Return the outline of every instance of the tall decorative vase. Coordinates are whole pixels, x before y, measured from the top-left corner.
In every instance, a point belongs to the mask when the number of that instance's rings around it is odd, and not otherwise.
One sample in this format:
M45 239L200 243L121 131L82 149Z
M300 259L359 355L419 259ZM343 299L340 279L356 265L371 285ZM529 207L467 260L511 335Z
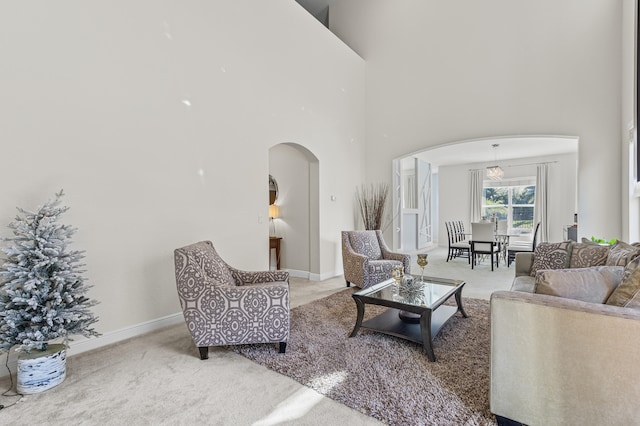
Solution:
M66 374L66 349L64 344L50 344L45 351L40 351L34 350L30 353L25 352L18 355L17 372L17 392L24 394L32 394L42 392L52 388L58 385L64 381Z

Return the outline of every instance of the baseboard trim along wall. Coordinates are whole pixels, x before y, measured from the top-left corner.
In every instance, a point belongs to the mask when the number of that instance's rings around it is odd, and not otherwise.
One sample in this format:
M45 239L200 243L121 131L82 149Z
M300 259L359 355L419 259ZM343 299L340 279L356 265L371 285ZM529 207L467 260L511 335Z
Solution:
M285 270L289 272L290 277L293 277L307 279L311 280L310 276L311 274L307 271L295 270L291 269L287 269Z
M69 342L69 347L67 350L67 357L78 355L82 353L100 348L167 327L179 324L185 320L181 311L167 316L145 322L119 330L107 333L95 338L84 338L81 336L70 336L76 340ZM9 352L9 367L12 373L16 373L17 361L17 354L14 349ZM0 377L5 377L9 374L6 368L0 368ZM6 356L6 354L1 355Z
M296 270L290 269L284 269L289 272L291 278L292 277L307 279L311 281L321 281L332 278L342 275L342 271L331 273L321 274L311 273L307 271Z

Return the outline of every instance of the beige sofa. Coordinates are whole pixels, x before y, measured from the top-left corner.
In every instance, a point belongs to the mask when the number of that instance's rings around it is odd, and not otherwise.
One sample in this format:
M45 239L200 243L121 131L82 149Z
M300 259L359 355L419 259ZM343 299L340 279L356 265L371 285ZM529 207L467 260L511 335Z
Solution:
M519 253L516 257L516 274L511 291L494 292L491 297L491 363L490 406L499 424L566 425L638 424L640 416L640 257L634 256L630 245L619 244L629 252L624 258L612 256L614 249L610 247L603 265L601 257L594 266L570 268L573 247L578 253L585 247L569 244L563 267L532 272L537 260L535 253Z

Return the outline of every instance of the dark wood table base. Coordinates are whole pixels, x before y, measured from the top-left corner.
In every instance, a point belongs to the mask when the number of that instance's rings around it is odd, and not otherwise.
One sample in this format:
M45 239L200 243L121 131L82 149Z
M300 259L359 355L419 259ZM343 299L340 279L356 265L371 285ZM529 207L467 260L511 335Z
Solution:
M420 314L409 312L419 316L419 320L410 322L402 319L401 315L402 309L390 308L383 313L373 318L363 322L366 304L375 304L385 306L384 301L363 301L355 292L353 296L357 307L357 319L354 328L349 337L354 337L361 327L408 340L422 345L424 351L431 362L436 360L433 348L433 339L448 320L459 311L464 318L469 317L464 310L461 298L462 284L454 294L456 302L456 306L442 304L433 309L423 309Z
M418 314L402 310L400 310L398 315L401 320L408 323L417 324L420 322L420 314Z

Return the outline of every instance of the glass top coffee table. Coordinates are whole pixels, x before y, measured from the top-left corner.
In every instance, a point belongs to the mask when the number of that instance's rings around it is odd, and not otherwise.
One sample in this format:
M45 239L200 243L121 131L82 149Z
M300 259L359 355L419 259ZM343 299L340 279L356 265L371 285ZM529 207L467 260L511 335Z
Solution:
M461 295L465 282L458 280L430 277L424 277L421 282L419 276L415 276L413 283L398 285L392 278L352 294L357 306L357 318L355 326L349 337L354 337L361 327L401 338L421 344L430 361L435 361L435 355L433 350L432 341L445 323L458 311L466 318L467 316L462 304ZM363 322L364 313L366 304L385 306L390 308L383 313L373 318ZM454 295L457 307L442 304Z

